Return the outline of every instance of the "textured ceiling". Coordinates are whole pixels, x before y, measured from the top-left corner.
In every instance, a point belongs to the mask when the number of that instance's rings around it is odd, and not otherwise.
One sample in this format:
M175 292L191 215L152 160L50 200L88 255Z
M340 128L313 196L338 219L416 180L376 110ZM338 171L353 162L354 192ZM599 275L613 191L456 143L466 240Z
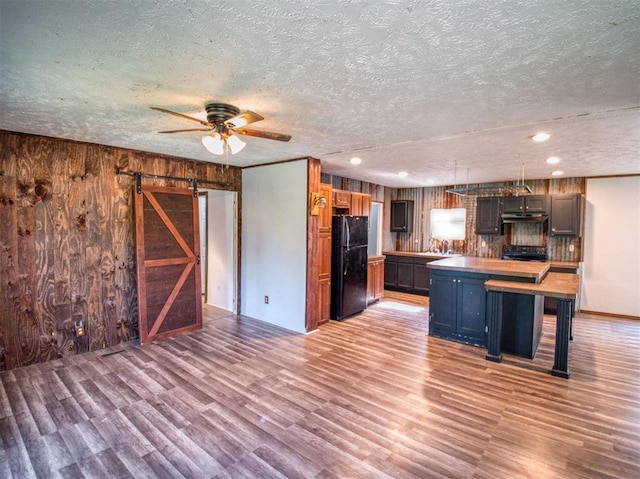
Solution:
M204 103L214 99L259 113L266 118L251 127L293 135L289 143L246 137L247 147L228 162L242 167L310 155L322 160L323 171L390 186L425 186L515 180L523 168L527 179L549 178L552 169L562 169L567 177L640 173L640 4L639 0L415 1L295 0L210 1L0 0L0 129L99 143L215 162L226 161L207 152L199 141L203 133L161 134L157 131L195 127L195 123L149 109L156 106L204 118ZM548 143L534 144L529 138L538 131L553 133ZM551 167L543 161L552 154L561 157L561 164ZM363 160L357 168L347 162L355 155ZM406 178L397 177L400 170L410 172Z

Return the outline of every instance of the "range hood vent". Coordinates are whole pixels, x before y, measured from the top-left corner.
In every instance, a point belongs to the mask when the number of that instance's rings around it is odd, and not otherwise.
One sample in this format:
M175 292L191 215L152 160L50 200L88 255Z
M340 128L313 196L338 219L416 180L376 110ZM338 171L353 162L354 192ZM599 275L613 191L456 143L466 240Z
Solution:
M504 213L501 217L503 223L529 222L538 223L544 222L548 220L548 215L540 213Z

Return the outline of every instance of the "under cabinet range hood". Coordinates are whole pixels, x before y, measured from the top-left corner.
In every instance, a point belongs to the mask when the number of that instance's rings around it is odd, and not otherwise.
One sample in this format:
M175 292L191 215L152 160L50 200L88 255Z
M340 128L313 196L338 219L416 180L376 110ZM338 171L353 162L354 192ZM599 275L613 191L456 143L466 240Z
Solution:
M543 213L502 213L501 218L503 223L529 222L535 222L540 223L544 222L548 220L548 215Z

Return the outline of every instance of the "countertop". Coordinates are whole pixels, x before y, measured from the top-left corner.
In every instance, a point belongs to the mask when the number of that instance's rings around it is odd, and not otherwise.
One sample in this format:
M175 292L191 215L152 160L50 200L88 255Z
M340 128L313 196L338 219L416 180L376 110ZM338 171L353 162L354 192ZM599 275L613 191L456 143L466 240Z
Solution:
M383 255L403 256L416 257L422 257L443 259L444 258L459 257L463 255L459 254L436 253L432 252L414 252L392 251L383 251Z
M575 299L579 290L579 275L571 273L552 273L547 274L541 283L537 284L492 279L485 282L485 286L486 290L522 294L541 295L566 299Z
M485 258L462 256L437 260L427 264L427 268L444 270L486 274L508 276L535 279L535 283L540 283L547 274L551 264L547 262L521 261L517 261Z

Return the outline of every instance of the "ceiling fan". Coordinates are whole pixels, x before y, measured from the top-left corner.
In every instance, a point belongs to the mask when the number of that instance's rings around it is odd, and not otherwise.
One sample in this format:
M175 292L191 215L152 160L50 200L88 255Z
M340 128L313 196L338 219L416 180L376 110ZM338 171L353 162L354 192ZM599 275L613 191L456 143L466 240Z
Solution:
M241 112L236 106L217 102L209 102L204 106L208 116L206 121L159 107L150 107L151 109L183 118L199 123L201 127L197 128L162 131L158 133L175 133L201 131L213 131L201 139L203 144L212 154L221 155L230 150L232 154L236 154L243 149L246 144L237 135L251 136L287 142L291 139L291 135L244 128L244 126L264 119L261 115L250 111Z

